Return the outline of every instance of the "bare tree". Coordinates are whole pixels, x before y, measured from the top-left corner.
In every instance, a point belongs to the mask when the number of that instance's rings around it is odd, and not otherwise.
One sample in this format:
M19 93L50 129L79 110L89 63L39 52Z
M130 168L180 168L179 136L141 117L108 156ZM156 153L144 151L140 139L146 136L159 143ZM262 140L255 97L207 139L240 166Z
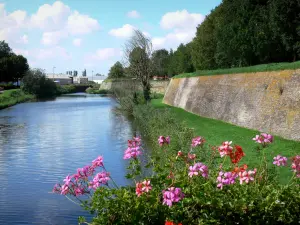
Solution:
M128 41L125 45L124 54L125 63L125 67L128 67L129 73L139 81L140 81L143 89L143 94L146 101L150 101L150 78L153 72L153 68L151 63L152 47L152 43L150 39L145 36L142 32L138 30L134 30L134 34Z

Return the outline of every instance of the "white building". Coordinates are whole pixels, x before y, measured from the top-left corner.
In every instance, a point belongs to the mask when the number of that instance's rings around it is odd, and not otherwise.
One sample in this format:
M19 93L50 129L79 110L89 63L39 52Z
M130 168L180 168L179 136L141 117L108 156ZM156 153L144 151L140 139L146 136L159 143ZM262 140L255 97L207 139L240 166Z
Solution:
M46 74L46 76L47 78L52 80L56 83L63 85L69 84L73 84L73 78L70 76L66 74Z

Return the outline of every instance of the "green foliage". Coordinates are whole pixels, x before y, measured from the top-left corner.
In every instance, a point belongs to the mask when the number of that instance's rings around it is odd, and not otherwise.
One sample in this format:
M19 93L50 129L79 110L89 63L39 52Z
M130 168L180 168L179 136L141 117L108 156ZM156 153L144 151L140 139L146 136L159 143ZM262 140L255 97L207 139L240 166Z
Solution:
M289 62L281 63L277 63L263 64L254 66L246 67L231 68L227 69L206 70L200 70L193 73L186 73L177 75L173 78L195 77L200 76L218 75L223 74L230 74L247 73L262 72L271 71L288 70L292 70L299 69L300 67L300 61L295 61L297 62L287 63Z
M10 89L12 90L7 90L0 94L0 109L3 109L9 107L18 103L29 101L34 99L34 97L33 95L25 94L22 90L18 89Z
M69 84L71 85L57 85L57 93L58 95L63 94L74 93L76 92L76 88L75 85Z
M241 0L222 0L224 1L207 16L202 24L198 26L196 36L192 42L192 61L197 70L203 70L219 68L241 67L274 62L288 62L295 61L300 59L300 44L299 40L300 28L300 17L299 13L300 9L300 4L299 0L279 0L271 1L263 0L259 1Z
M27 62L27 59L21 55L17 55L13 53L7 43L1 40L0 45L0 82L4 82L17 81L23 77L28 70L29 66Z
M38 98L54 97L58 93L56 84L51 80L47 78L46 77L44 73L40 70L29 70L22 80L22 85L21 87L24 92L35 95Z
M110 91L109 90L101 89L97 89L89 87L90 88L87 88L85 92L89 94L110 94Z
M154 70L153 74L157 76L166 76L168 73L169 62L170 60L169 53L168 51L164 49L159 49L161 50L157 50L152 53L152 57L151 58L154 69Z
M121 78L125 77L125 72L122 64L118 61L110 68L108 76L108 78L112 79Z

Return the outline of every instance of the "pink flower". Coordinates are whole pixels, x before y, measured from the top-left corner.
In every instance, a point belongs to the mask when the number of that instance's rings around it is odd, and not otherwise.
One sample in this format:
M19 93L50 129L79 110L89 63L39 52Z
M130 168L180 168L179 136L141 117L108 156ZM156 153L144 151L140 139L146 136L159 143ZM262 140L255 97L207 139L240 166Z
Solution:
M89 189L90 188L91 188L95 190L96 189L102 184L105 185L107 185L108 181L110 180L109 175L109 173L107 172L99 172L101 173L97 173L93 179L90 183Z
M103 165L103 157L102 156L98 156L95 160L92 161L92 167L94 168L98 167L102 167Z
M143 186L142 190L144 192L149 192L152 188L151 183L150 185L150 180L147 180L143 181L144 188Z
M225 173L221 171L220 170L218 178L217 179L218 185L217 183L217 188L223 189L223 186L226 185L230 185L235 183L235 179L238 177L237 174L230 172L225 172Z
M170 142L170 137L169 136L165 137L163 136L159 136L158 141L159 145L162 146L165 144L168 145Z
M279 166L286 166L287 162L287 158L280 155L278 155L272 159L274 159L274 160L273 164Z
M73 176L68 175L63 181L64 181L66 185L69 185L71 181L72 177Z
M129 147L125 150L123 158L124 159L136 158L139 155L141 155L141 151L139 149L141 148L138 146L136 147Z
M292 158L292 164L291 166L293 170L296 174L296 176L300 178L300 155L298 155Z
M189 167L189 171L188 175L189 177L198 176L200 174L205 178L209 177L208 176L208 167L205 165L201 163L198 163L194 164L195 165Z
M240 182L240 184L243 184L243 182L248 183L252 181L254 181L254 176L256 175L256 171L258 170L254 169L253 171L249 170L249 171L244 170L246 171L239 172Z
M136 147L140 146L141 144L141 138L139 137L133 137L133 139L132 140L128 140L128 146L129 148Z
M84 194L85 192L83 188L79 187L75 187L75 191L74 189L75 193L75 196L79 196Z
M191 143L192 147L201 146L204 144L205 140L200 136L193 138L192 141L192 145Z
M272 143L274 139L272 135L265 133L261 133L260 135L256 135L252 140L253 140L257 143L262 144L263 147L266 147L268 143Z
M70 190L68 185L64 184L63 186L62 184L61 191L62 196L63 195L67 195L69 193L69 189Z
M150 180L145 180L142 182L137 182L136 185L136 193L139 198L143 193L148 193L152 188L151 183L150 185Z
M182 192L180 188L171 187L167 189L169 190L164 190L163 193L163 204L168 206L171 207L174 202L178 202L184 198L184 194Z
M183 155L182 151L178 151L177 155L178 157L183 156Z
M232 145L231 147L232 141L226 141L224 142L223 142L221 146L218 147L218 151L219 151L221 157L224 157L225 155L229 155L230 153L233 149Z
M192 160L194 160L196 158L196 154L192 154L188 153L188 158Z
M61 188L59 184L55 184L55 185L52 191L54 193L61 193Z

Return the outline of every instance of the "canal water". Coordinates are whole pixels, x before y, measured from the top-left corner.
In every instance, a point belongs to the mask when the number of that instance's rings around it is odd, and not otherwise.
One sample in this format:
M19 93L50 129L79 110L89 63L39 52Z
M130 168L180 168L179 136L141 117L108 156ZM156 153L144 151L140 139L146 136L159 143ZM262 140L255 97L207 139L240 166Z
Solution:
M25 103L14 106L0 111L0 224L40 224L77 224L77 216L86 216L90 218L89 214L63 196L51 193L54 184L62 181L66 175L75 173L77 169L88 164L99 155L103 155L106 168L111 174L119 185L124 185L128 184L125 178L126 161L122 157L127 145L127 140L133 136L134 132L130 121L114 112L116 104L113 98L84 94L75 94L59 97L52 101Z

